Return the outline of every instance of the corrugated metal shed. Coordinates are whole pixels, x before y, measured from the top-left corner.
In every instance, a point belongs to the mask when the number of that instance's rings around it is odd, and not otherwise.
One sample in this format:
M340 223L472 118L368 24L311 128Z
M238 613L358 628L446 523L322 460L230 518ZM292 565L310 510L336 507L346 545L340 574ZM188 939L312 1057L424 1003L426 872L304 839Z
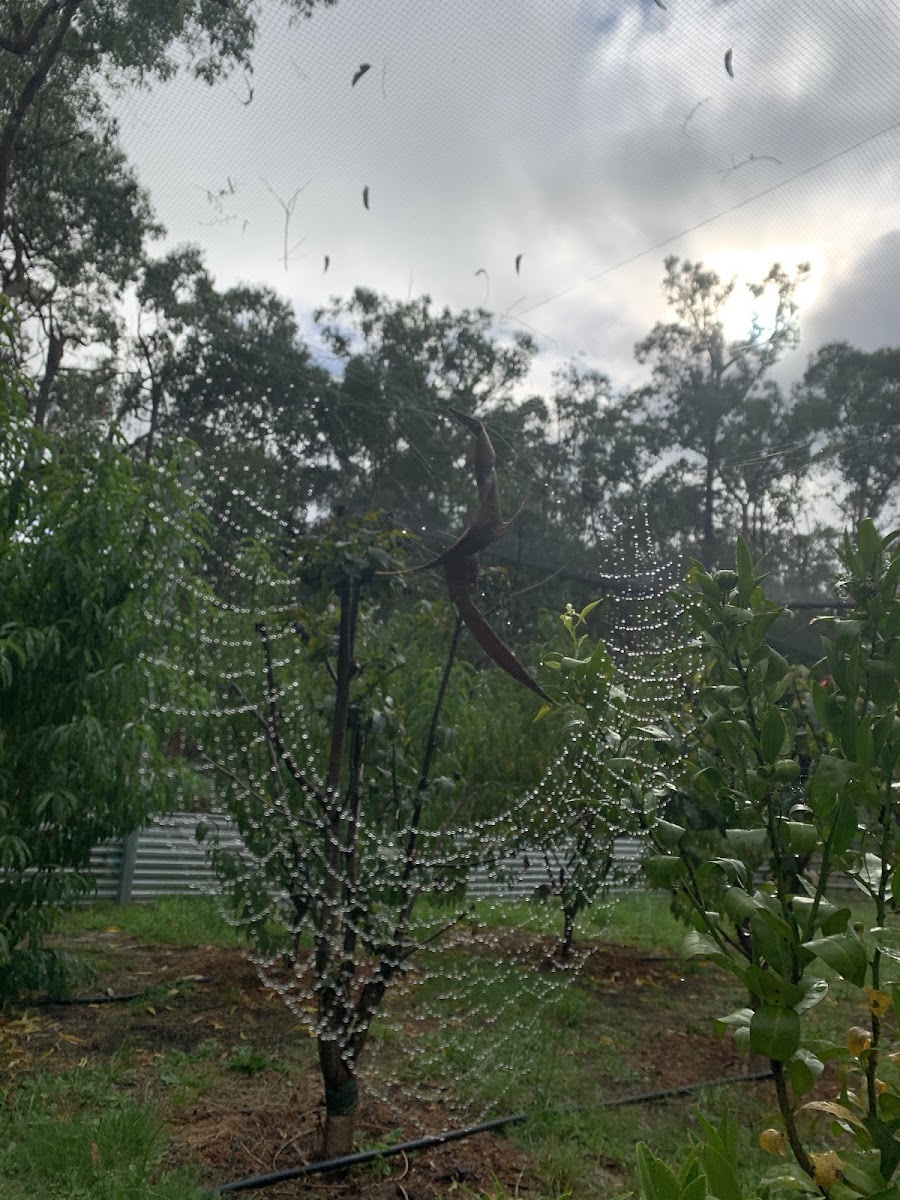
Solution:
M162 817L123 841L96 847L90 862L97 880L95 899L118 901L149 901L159 896L209 893L216 890L216 880L208 861L208 848L213 838L198 842L196 836L197 825L202 824L216 833L221 845L228 849L240 851L241 843L230 819L223 814L184 813ZM534 850L499 861L495 868L472 871L468 891L472 897L503 896L513 899L528 898L550 879L543 852ZM620 838L615 841L613 864L608 881L609 891L620 891L636 885L643 845L639 838Z
M546 858L541 850L528 850L514 857L502 859L493 870L480 869L473 872L469 882L468 894L474 897L489 896L505 896L512 899L530 898L541 888L551 882L558 871L552 852ZM610 892L620 892L637 886L644 841L636 837L621 837L614 840L612 864L603 886ZM568 848L564 844L559 850L559 859L564 860Z

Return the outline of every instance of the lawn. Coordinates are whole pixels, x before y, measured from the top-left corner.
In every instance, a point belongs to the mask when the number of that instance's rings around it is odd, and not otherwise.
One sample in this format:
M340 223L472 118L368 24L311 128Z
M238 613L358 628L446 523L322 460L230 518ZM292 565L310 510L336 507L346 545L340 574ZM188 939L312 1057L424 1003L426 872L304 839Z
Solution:
M743 1004L732 980L706 964L685 968L676 955L682 928L670 917L664 898L641 893L584 918L580 946L591 951L577 977L566 983L540 969L543 921L549 934L557 916L549 904L535 919L534 906L485 909L480 915L496 925L496 960L477 956L461 930L442 952L446 966L467 972L490 1019L489 1037L448 999L445 1021L433 1019L442 995L435 984L428 1021L415 1023L411 995L394 997L389 1021L375 1030L366 1068L373 1074L360 1119L359 1148L380 1147L489 1116L524 1112L524 1123L415 1155L387 1158L337 1179L318 1176L244 1195L432 1199L453 1195L463 1200L545 1200L626 1196L634 1191L634 1143L640 1139L677 1160L696 1128L696 1110L717 1115L726 1104L741 1117L743 1165L751 1179L767 1165L755 1144L775 1105L769 1082L715 1085L689 1094L610 1107L637 1094L764 1070L713 1033L713 1018ZM313 1042L277 993L262 987L233 927L219 917L208 899L169 899L150 906L94 906L67 915L54 941L91 968L84 989L96 1002L11 1009L0 1015L0 1057L5 1102L0 1112L0 1193L8 1200L191 1200L207 1188L308 1162L323 1115ZM821 1019L839 1027L859 1021L838 992L821 1005ZM496 965L506 958L536 984L511 987ZM400 1050L411 1043L423 1050L414 1072ZM140 993L130 1000L101 1001L99 996ZM518 928L524 914L532 927L526 935Z

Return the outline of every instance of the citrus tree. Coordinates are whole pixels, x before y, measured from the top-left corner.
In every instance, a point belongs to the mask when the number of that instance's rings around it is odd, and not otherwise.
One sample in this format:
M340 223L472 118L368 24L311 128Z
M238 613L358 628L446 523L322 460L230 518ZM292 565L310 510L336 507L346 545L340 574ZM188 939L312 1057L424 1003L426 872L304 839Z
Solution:
M898 891L896 871L898 774L900 770L900 530L882 538L868 519L838 549L852 608L846 619L834 621L824 639L826 680L811 687L822 747L804 772L793 712L787 694L791 674L786 660L766 643L766 633L783 610L766 598L746 544L739 539L734 570L707 571L697 565L688 576L684 599L710 666L709 682L699 697L699 728L715 749L696 744L680 786L723 813L726 851L705 855L685 826L659 818L652 829L657 854L648 863L652 878L673 888L693 914L683 953L711 959L730 972L745 990L745 1005L720 1019L719 1028L771 1062L780 1122L760 1135L762 1149L792 1159L769 1174L767 1187L829 1195L894 1196L900 1156L900 1078L890 1037L889 1013L900 1005L894 964L900 959L900 937L890 921ZM823 999L835 974L857 992L860 1023L827 1039L811 1035L808 1012ZM871 920L854 922L850 908L832 889L838 872L852 878L871 903ZM828 1062L838 1064L840 1080L833 1098L805 1100ZM797 854L816 858L819 871L798 879L793 869ZM687 1195L697 1173L672 1182L668 1195Z

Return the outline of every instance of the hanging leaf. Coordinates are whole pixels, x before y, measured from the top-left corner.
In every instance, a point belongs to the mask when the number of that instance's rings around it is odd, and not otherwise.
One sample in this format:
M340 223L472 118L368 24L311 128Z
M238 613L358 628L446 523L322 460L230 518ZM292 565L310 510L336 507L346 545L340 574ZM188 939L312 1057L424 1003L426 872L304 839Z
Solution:
M859 987L864 987L867 965L867 957L865 949L861 942L851 934L837 934L804 943L806 949L824 962L843 978Z
M754 1014L750 1024L750 1041L753 1051L773 1060L785 1062L795 1054L800 1044L800 1017L793 1008L784 1008L764 1003Z
M786 737L786 729L780 710L772 707L767 715L763 724L760 736L761 753L764 763L773 764L782 750Z

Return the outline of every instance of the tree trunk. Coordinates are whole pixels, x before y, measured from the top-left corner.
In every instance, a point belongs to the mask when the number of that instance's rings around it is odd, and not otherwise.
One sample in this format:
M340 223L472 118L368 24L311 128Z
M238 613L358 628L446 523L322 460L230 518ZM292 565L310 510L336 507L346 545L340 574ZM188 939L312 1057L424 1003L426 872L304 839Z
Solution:
M714 487L717 463L716 456L716 444L714 438L707 448L704 495L704 518L701 556L704 567L710 571L714 565L715 553L714 530Z
M358 1088L356 1078L343 1061L338 1043L334 1040L325 1040L320 1037L318 1043L320 1067L325 1086L326 1116L318 1158L323 1161L353 1153L358 1105Z
M44 373L35 402L34 423L39 429L44 427L49 407L50 391L58 373L61 363L65 347L65 338L51 327L48 346L46 367Z
M564 925L563 940L559 948L558 955L560 961L564 963L568 962L570 956L578 910L578 904L571 906L564 906Z

